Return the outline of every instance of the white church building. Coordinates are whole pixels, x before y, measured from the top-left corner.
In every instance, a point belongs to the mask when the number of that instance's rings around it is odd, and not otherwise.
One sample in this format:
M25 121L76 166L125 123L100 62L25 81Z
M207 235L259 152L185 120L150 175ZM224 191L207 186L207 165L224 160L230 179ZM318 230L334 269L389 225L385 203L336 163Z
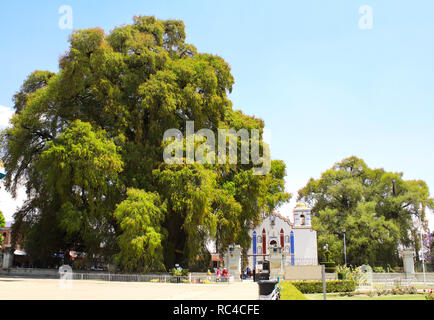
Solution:
M257 270L261 270L263 261L268 259L270 247L276 247L281 248L282 253L285 253L285 265L318 265L317 242L317 232L312 228L311 221L311 210L305 203L299 203L293 211L293 223L288 219L276 213L271 214L263 220L261 224L251 231L250 235L252 239L250 248L248 252L249 268Z

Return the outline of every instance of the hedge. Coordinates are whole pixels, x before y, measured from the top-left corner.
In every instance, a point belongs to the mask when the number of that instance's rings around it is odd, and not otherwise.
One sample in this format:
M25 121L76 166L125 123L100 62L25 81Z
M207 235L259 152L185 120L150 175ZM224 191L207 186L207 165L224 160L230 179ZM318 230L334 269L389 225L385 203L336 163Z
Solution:
M336 271L336 267L335 262L331 261L327 262L321 262L325 267L325 272L328 273L334 273Z
M334 281L326 281L326 293L341 292L354 292L357 286L356 282L349 280L342 280L338 281L332 280ZM322 281L292 281L291 284L293 284L298 290L304 294L317 293L323 293L323 285Z

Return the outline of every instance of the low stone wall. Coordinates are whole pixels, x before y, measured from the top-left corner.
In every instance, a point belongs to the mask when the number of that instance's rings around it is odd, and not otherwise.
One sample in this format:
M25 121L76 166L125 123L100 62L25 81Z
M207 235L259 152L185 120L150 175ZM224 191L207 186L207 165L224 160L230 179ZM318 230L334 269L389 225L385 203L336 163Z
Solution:
M35 278L55 279L59 278L59 269L50 269L28 268L10 268L8 269L0 269L0 276L14 277ZM97 274L99 275L104 274L109 274L108 272L94 271L73 270L73 273L82 274L90 274L88 275Z
M407 280L415 282L424 282L424 274L422 273L404 274L406 273L371 273L372 277L372 282L387 282L397 280ZM425 273L425 282L434 282L434 272ZM337 280L337 273L326 273L326 280Z
M434 282L434 273L425 273L425 278L423 273L415 273L413 274L416 280L422 282L424 281L424 277L427 282Z
M33 268L29 269L25 268L11 268L9 269L0 269L0 276L17 277L39 278L55 278L53 279L59 278L59 274L58 270L54 269L37 269Z
M287 280L291 281L304 280L308 281L309 280L315 280L317 281L322 280L322 275L321 266L310 266L306 265L304 266L300 265L298 266L286 266L285 269L284 279Z
M410 274L402 273L372 273L372 281L375 282L383 282L395 280L410 280L418 282L423 282L424 280L424 274L422 273L414 273ZM434 282L434 273L425 273L425 280L428 282Z
M326 280L338 280L337 275L336 273L326 273Z

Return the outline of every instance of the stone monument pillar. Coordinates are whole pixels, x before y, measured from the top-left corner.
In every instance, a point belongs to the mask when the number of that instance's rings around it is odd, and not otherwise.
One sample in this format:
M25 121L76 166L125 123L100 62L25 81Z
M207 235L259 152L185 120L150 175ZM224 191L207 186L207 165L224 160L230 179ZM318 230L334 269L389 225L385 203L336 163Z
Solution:
M277 279L279 276L282 280L284 276L285 262L286 256L285 258L285 253L282 253L282 248L280 247L274 246L270 246L269 249L270 272L270 280L273 279Z
M401 252L403 261L404 269L405 274L407 278L413 276L414 272L414 252L412 251L403 251Z
M241 270L242 250L240 246L238 246L240 245L230 246L224 257L224 263L225 267L229 273L229 275L233 277L235 281L241 281L240 276L242 272Z
M361 278L361 283L366 285L367 286L372 287L373 279L373 277L372 272L373 272L372 268L368 265L363 265L360 267L360 271L363 275L362 280Z
M13 260L13 254L11 252L7 251L6 250L3 254L3 258L2 269L8 269L12 267Z

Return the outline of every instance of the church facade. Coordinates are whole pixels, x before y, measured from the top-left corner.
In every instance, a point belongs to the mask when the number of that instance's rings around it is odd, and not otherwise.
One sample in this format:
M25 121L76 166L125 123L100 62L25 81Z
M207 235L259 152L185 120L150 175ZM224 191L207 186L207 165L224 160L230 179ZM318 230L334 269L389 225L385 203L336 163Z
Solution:
M276 213L271 214L263 220L261 224L251 231L250 235L252 240L248 254L249 268L257 270L261 270L263 261L268 259L270 247L274 248L276 247L281 248L281 252L285 254L285 265L318 265L317 242L317 232L312 228L311 221L311 210L305 203L299 203L293 211L293 223L288 219Z

